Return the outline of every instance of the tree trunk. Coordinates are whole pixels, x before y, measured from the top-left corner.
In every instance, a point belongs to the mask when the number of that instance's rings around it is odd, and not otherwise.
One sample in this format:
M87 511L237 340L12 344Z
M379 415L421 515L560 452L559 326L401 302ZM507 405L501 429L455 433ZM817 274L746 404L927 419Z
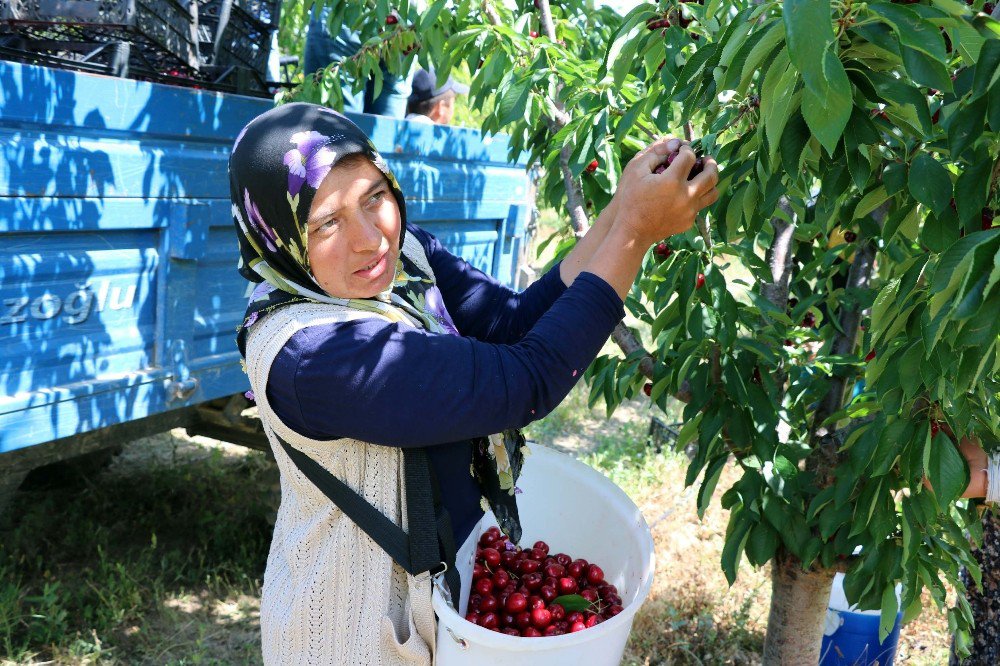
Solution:
M952 646L951 665L956 666L960 663L966 666L993 666L1000 663L1000 518L992 511L987 511L983 516L983 546L974 550L974 554L982 570L982 589L977 589L967 571L962 570L962 579L968 589L967 598L972 608L975 625L972 635L973 641L970 655L966 660L959 662Z
M802 570L800 560L790 555L779 556L772 561L772 595L763 658L763 666L795 666L814 665L819 662L823 628L828 606L829 596L835 571L823 569Z

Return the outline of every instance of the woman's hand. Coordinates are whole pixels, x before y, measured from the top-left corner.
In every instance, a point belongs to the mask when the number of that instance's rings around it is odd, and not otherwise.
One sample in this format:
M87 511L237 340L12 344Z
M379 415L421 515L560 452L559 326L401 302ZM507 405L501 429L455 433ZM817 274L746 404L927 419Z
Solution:
M626 227L648 245L663 238L685 231L692 226L699 211L715 202L720 195L716 187L719 180L717 162L706 156L702 173L688 181L688 176L697 158L689 146L675 138L665 138L655 142L636 154L623 170L617 190L612 200L615 224ZM666 161L668 155L675 151L679 153L662 173L657 174L653 171Z

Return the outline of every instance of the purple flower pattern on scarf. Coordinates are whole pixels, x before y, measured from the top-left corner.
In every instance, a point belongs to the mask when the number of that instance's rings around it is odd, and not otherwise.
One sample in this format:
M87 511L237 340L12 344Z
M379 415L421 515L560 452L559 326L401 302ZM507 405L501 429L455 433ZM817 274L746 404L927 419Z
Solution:
M443 301L443 297L439 289L435 284L426 289L424 293L426 312L432 316L442 327L448 333L454 335L460 335L451 318L447 310Z
M273 229L264 221L255 203L250 199L249 190L244 188L244 203L250 225L251 225L259 238L263 239L269 251L273 252L277 252L277 236Z
M285 152L283 163L289 168L288 181L288 191L291 196L297 196L303 184L308 183L313 189L318 188L322 181L329 172L336 158L336 152L327 146L337 137L327 137L315 131L296 132L292 135L291 142L297 147Z

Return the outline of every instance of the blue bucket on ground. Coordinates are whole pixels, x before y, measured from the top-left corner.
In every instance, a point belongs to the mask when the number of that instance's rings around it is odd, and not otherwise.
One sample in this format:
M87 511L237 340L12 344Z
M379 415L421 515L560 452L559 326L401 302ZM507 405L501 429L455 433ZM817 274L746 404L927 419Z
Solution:
M899 638L902 614L898 613L892 630L884 642L879 642L880 611L860 611L849 606L843 588L844 575L837 572L832 588L822 642L819 666L891 666L894 661ZM897 586L897 600L901 591Z

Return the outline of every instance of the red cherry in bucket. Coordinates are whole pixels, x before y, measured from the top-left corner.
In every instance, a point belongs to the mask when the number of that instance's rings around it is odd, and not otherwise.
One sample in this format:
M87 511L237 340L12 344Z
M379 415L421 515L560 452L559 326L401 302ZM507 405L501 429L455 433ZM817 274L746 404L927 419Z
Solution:
M542 608L531 610L531 621L534 626L539 629L543 629L549 626L552 621L552 614L548 609Z
M558 590L562 595L575 594L579 589L577 581L573 578L567 576L559 579L558 584Z

